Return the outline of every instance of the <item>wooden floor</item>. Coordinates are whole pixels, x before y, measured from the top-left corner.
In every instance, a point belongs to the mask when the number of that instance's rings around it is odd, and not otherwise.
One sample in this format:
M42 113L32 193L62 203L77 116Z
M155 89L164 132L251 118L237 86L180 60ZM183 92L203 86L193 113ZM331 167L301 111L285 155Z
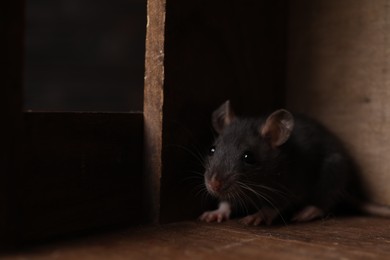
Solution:
M362 217L354 217L350 218L337 218L301 224L271 227L264 226L258 227L250 227L244 226L235 221L231 221L220 224L208 224L197 222L184 222L160 226L140 227L109 233L41 245L29 248L22 251L0 255L0 259L68 259L224 259L365 259L390 259L390 219Z

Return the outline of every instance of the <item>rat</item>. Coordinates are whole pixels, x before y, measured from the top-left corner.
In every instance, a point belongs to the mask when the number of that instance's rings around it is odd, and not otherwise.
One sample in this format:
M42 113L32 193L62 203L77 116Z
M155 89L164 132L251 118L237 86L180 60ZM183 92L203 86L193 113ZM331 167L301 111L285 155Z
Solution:
M390 217L390 208L363 202L367 199L358 176L354 163L339 139L326 128L316 121L302 116L295 116L287 110L283 109L276 110L267 117L251 118L237 117L228 100L212 113L212 125L218 136L209 150L205 163L204 183L208 192L219 200L219 207L215 210L205 212L200 216L200 220L208 222L221 222L230 218L233 214L244 215L239 222L248 225L273 224L278 220L284 222L303 222L325 217L337 209L355 208L376 215Z

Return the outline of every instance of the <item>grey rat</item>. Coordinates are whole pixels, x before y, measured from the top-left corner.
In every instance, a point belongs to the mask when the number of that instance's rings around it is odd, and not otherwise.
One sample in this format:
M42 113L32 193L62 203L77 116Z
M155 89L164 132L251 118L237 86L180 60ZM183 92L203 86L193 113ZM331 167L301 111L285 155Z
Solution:
M208 158L206 158L204 180L208 192L220 201L218 209L206 212L199 216L201 220L209 222L215 221L219 222L229 219L233 211L240 211L247 215L240 220L246 225L273 224L277 218L284 222L292 221L301 222L323 217L339 208L357 208L375 215L390 216L390 209L385 206L380 206L362 202L367 200L354 164L350 157L337 137L320 124L310 119L298 116L293 116L289 111L282 109L276 111L267 117L253 118L242 118L235 115L229 101L227 101L212 113L212 124L214 129L219 135L210 149Z

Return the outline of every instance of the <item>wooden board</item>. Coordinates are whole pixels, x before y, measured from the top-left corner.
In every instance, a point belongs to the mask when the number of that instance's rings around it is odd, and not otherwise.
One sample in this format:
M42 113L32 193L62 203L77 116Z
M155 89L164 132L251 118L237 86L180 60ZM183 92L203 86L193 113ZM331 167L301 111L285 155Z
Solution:
M159 218L160 206L160 182L162 167L162 134L164 94L164 81L165 77L164 70L164 59L165 7L165 0L149 0L147 7L147 21L145 67L144 98L144 121L145 151L144 155L145 159L143 183L145 198L145 207L147 210L147 217L149 222L157 223Z
M287 104L290 109L308 114L320 120L341 137L361 168L364 179L371 193L372 200L378 203L390 205L390 162L388 158L390 151L390 104L389 100L390 96L389 84L390 52L389 42L390 36L389 2L384 0L372 1L368 0L354 1L319 0L321 1L300 0L291 3L291 12L289 18L289 43L287 93Z
M0 108L2 131L0 157L0 247L18 242L43 238L106 226L137 224L145 221L142 201L143 117L140 113L122 113L118 114L98 113L23 113L22 108L23 93L22 91L23 75L25 12L25 0L5 0L0 5L0 32L3 39L0 43L2 57Z
M195 222L184 222L160 226L135 228L115 233L81 238L21 249L16 252L1 255L6 259L12 260L21 259L100 259L221 259L352 259L390 259L390 219L384 219L357 217L358 218L348 218L332 219L288 226L252 227L243 226L235 221L219 224L207 224Z

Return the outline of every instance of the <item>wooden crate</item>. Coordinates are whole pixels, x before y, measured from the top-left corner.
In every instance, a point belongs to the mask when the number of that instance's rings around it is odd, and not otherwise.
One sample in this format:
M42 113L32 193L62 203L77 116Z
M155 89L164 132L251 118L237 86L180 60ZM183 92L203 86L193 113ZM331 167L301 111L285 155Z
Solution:
M171 0L166 5L164 77L161 84L162 93L159 113L162 117L161 128L161 167L155 176L161 177L161 221L170 221L197 215L200 202L194 203L193 191L182 181L191 175L185 170L194 169L202 171L201 167L194 165L195 158L185 150L189 149L193 153L204 150L211 142L210 113L226 99L230 99L239 112L248 115L263 113L281 107L286 107L294 112L304 113L322 122L341 138L355 159L361 171L372 201L379 204L390 205L390 176L386 159L390 145L389 129L388 74L389 57L388 36L389 20L387 16L389 6L386 1L311 1L307 0L291 1L248 1L238 3L233 1L187 2Z
M360 166L374 202L390 205L389 177L386 156L390 140L387 136L388 120L387 104L388 58L388 5L385 0L371 1L300 0L296 1L280 0L271 1L259 0L234 1L230 0L203 1L149 0L145 66L145 87L143 119L141 114L125 115L54 115L27 115L22 110L22 89L24 1L6 0L2 9L2 33L5 37L1 50L5 57L6 69L1 71L3 95L1 95L4 131L2 138L0 209L5 213L0 216L0 234L4 240L31 239L118 223L169 222L195 218L206 206L193 188L202 181L186 182L194 176L193 171L204 171L196 156L205 152L213 137L210 121L211 112L228 98L240 114L256 115L284 107L311 115L324 123L342 138ZM105 157L112 166L118 165L115 153L129 153L117 173L122 176L112 180L108 200L101 204L98 200L89 205L70 196L69 191L52 189L48 197L68 198L66 215L56 214L52 207L40 200L42 189L38 189L30 199L36 201L27 204L22 191L34 180L47 188L57 182L48 171L33 178L34 171L20 165L34 165L35 169L43 169L45 155L36 153L39 163L26 159L25 150L42 152L42 148L30 149L35 140L45 140L55 146L54 138L64 130L58 129L65 122L74 122L81 119L85 131L100 123L109 129L113 124L115 129L95 133L95 138L108 137L104 142L105 147L112 147L119 137L126 142L133 140L135 146L118 145ZM73 178L79 181L76 190L81 198L101 196L101 189L108 165L103 168L95 167L102 162L101 153L89 152L93 159L85 166L85 154L79 151L91 144L87 131L77 132L77 128L72 127L74 149L77 155L71 164L77 171L65 173L60 168L61 176L66 183ZM94 195L82 190L87 184L84 179L76 179L80 174L85 173L85 167L90 170ZM98 213L98 205L104 205L104 218L91 223L88 216ZM41 213L33 208L34 202L39 204L45 219L32 219ZM122 175L130 165L136 165L128 177ZM125 180L132 180L127 193L122 187ZM118 205L110 215L110 203ZM54 120L56 132L49 132ZM124 206L128 202L138 206L134 208ZM93 208L95 213L89 213L84 206ZM37 224L47 227L51 230L40 229ZM29 213L21 219L19 212ZM63 160L53 164L60 167ZM141 166L142 157L143 153L144 170ZM80 221L68 222L76 218ZM40 133L52 133L45 136Z

